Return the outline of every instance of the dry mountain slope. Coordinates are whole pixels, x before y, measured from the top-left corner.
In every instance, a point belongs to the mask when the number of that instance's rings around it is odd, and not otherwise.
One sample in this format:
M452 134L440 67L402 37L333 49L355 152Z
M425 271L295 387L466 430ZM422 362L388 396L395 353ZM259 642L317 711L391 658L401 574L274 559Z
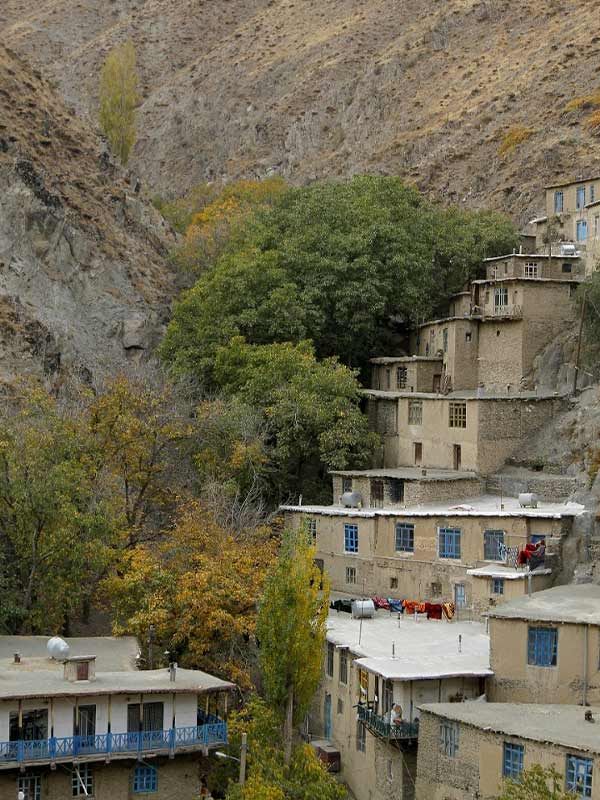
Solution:
M5 381L26 371L55 377L67 370L87 375L115 369L150 349L162 324L173 289L173 279L164 259L173 238L158 214L134 193L90 129L70 113L44 80L23 61L0 45L0 379Z
M93 113L99 65L111 46L131 36L137 46L143 79L142 125L134 166L156 190L174 193L201 179L280 172L296 180L366 171L406 175L431 192L475 205L490 204L523 219L538 210L540 185L556 177L600 168L599 142L583 126L581 112L563 114L566 102L599 86L600 22L596 4L588 0L448 0L423 4L421 0L212 0L44 0L32 8L28 0L5 0L0 16L4 40L39 64L58 82L68 101ZM514 127L532 128L530 139L501 159L497 152L504 135Z

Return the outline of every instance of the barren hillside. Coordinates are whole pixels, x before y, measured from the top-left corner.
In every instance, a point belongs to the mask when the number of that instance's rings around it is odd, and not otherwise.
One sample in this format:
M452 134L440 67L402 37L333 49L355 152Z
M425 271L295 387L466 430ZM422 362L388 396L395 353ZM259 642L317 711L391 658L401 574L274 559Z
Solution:
M29 0L4 0L0 13L3 40L44 68L59 84L68 102L93 114L99 66L111 46L131 36L137 47L142 76L141 132L133 163L154 190L171 194L201 179L280 172L295 181L364 171L403 174L434 193L476 205L485 203L506 210L523 220L540 206L539 186L552 179L600 168L600 141L584 128L585 111L564 113L565 103L600 86L600 14L592 0L444 0L322 0L77 0L40 0L33 8ZM529 139L502 157L497 153L505 135L514 127L530 129Z
M54 379L71 370L87 375L114 369L150 350L159 333L172 293L173 278L163 259L173 239L159 215L133 191L89 128L70 113L38 73L0 45L0 380L4 382L27 371Z

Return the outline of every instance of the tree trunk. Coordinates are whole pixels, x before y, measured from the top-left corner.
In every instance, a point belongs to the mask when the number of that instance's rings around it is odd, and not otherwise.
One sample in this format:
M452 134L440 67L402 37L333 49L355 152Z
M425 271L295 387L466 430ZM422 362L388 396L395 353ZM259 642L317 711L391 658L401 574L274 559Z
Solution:
M293 687L291 687L287 698L285 722L284 725L284 765L289 766L291 759L292 752L293 730L294 691Z

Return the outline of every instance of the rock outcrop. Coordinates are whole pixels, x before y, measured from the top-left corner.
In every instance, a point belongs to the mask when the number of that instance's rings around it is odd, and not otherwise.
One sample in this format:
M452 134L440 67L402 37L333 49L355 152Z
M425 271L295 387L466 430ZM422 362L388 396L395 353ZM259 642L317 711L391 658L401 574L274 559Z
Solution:
M113 372L129 360L150 353L165 321L175 281L165 258L175 240L159 214L130 187L122 170L115 165L87 124L75 116L36 71L18 57L0 46L0 381L4 383L25 372L53 378L75 371L85 378L105 371Z

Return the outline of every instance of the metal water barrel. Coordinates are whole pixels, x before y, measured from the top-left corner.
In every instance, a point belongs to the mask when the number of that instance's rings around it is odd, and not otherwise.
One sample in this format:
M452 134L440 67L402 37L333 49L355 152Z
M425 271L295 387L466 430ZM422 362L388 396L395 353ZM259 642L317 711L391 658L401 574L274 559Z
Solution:
M362 497L360 493L356 491L352 491L350 492L346 492L342 494L341 500L343 507L352 507L357 508L362 502Z
M518 500L521 507L525 507L538 508L538 498L537 494L533 493L520 493L518 496Z
M358 619L372 619L375 613L375 608L373 600L369 599L363 600L353 600L351 605L353 618Z
M47 650L49 657L55 660L64 660L68 658L70 650L68 643L60 637L52 637L47 643Z

